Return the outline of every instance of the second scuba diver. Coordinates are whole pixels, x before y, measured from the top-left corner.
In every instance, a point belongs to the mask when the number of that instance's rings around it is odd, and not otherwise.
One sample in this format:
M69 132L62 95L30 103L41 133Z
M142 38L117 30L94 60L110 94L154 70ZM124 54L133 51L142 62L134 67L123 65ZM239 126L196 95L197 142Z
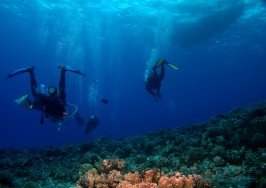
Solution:
M59 66L58 69L61 69L61 75L58 89L54 86L47 87L44 85L37 86L37 82L35 78L34 67L30 65L30 67L21 69L9 74L6 78L10 78L23 73L30 73L30 79L31 91L35 101L32 102L27 95L22 97L15 101L19 104L28 109L34 109L38 110L42 112L42 115L39 123L43 124L45 119L48 118L55 122L60 122L66 119L68 116L66 108L67 107L65 87L65 79L66 79L65 75L66 71L72 72L80 75L85 76L81 71L72 68L68 66Z
M85 126L85 134L88 134L89 133L94 129L100 124L100 122L98 118L99 117L97 117L93 115L91 115L88 121Z
M153 67L151 72L146 81L146 90L157 100L161 98L161 94L160 91L162 80L164 79L165 73L165 65L167 65L173 69L178 69L175 65L168 63L166 60L162 59L161 59L157 61L157 62ZM160 67L160 73L157 72L157 71Z

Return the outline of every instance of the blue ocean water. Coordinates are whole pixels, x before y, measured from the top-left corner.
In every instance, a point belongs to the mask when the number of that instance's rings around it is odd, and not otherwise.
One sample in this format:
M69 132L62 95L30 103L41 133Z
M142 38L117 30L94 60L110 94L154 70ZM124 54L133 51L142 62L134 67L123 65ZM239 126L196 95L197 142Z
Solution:
M186 124L206 121L215 115L229 111L233 108L266 99L266 1L252 0L215 0L208 2L201 0L124 0L103 0L99 1L89 0L38 0L32 1L10 0L0 0L0 45L1 93L0 146L5 147L61 145L73 144L102 137L114 138L137 135L166 128L173 128ZM88 74L86 78L67 73L67 101L76 104L79 108L79 113L86 118L93 114L97 115L101 122L99 126L89 134L85 136L83 127L78 127L75 121L71 119L63 123L59 132L57 124L46 121L44 125L39 124L41 114L37 111L27 111L13 102L17 98L30 92L29 75L25 74L11 79L4 79L8 73L22 67L32 65L36 66L36 75L39 84L52 85L57 85L59 81L59 71L56 67L62 64L66 64L79 69ZM180 70L176 71L167 68L162 87L162 99L156 102L146 91L144 81L150 67L161 57L178 66ZM107 98L110 102L106 105L101 103L101 98Z

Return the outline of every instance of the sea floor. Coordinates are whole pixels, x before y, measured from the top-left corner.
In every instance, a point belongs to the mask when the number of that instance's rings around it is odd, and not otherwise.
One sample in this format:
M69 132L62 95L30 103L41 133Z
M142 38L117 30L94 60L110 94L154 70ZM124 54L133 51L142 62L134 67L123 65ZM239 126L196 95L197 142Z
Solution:
M266 102L261 102L250 106L235 109L227 114L218 115L209 121L204 123L192 125L188 125L174 129L168 129L135 137L112 140L106 138L102 138L95 141L61 148L24 148L26 149L6 148L0 149L0 187L25 187L29 188L48 187L97 187L97 184L92 185L80 184L81 180L87 179L86 173L93 169L101 169L105 159L123 159L125 162L125 166L120 173L125 174L129 172L137 172L141 175L146 171L150 169L155 169L163 173L167 177L179 172L185 176L192 174L198 174L205 180L209 182L208 186L213 187L266 187ZM194 187L205 187L202 185L194 185ZM105 187L111 187L107 182Z

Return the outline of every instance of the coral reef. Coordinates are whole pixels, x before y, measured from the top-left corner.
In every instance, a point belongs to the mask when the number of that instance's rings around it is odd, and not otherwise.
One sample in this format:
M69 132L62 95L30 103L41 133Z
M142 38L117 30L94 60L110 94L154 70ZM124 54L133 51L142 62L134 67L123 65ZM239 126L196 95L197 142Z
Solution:
M148 170L141 174L138 172L131 173L131 172L127 173L123 173L124 168L125 164L124 160L120 159L115 159L111 160L104 160L102 164L102 168L98 169L99 170L93 169L86 172L84 176L79 179L77 188L94 188L92 187L99 188L191 188L195 187L200 188L206 188L211 187L209 182L201 178L201 176L195 174L186 176L182 175L178 172L175 175L168 177L158 170ZM117 164L123 164L121 165Z
M122 171L125 167L125 161L122 159L114 159L110 160L106 159L107 160L103 160L102 166L100 170L102 172L110 172L111 170L115 170Z
M112 180L111 186L128 187L160 187L166 184L170 187L174 187L185 182L194 181L199 177L192 174L200 174L203 179L208 179L214 187L263 187L266 183L266 107L266 102L262 102L254 105L243 108L238 108L227 114L219 115L207 122L200 124L188 125L174 129L163 130L136 137L113 140L106 138L101 138L91 142L59 148L48 147L48 148L0 149L0 187L10 185L17 187L76 187L77 180L80 182L80 186L87 185L89 179L93 179L102 187L106 186L108 180ZM205 186L203 181L200 186L197 180L197 182L196 186L201 187ZM105 160L108 159L117 159L122 158L125 160ZM183 175L175 174L176 171ZM184 180L180 182L180 176Z

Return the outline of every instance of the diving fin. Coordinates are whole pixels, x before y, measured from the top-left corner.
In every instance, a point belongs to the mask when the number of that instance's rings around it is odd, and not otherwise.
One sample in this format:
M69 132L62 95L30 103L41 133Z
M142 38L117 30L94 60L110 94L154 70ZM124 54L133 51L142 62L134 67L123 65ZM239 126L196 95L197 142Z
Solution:
M176 70L180 69L173 64L169 63L165 60L163 59L159 59L161 60L158 60L155 66L155 67L159 67L163 64L165 64L169 66L171 68L175 70Z
M85 76L87 75L81 72L82 71L71 69L73 70L67 70L69 71L83 76Z
M175 64L167 63L167 65L171 68L175 70L176 70L180 69L174 65Z
M18 75L24 73L29 72L35 68L33 66L29 66L31 67L19 69L11 73L10 72L6 78L10 78Z
M65 71L73 72L74 73L84 76L86 76L86 74L82 73L80 70L74 69L69 66L63 65L61 65L56 68L61 69L65 69Z
M20 105L26 109L30 110L31 108L32 110L33 106L31 102L29 97L27 96L29 95L24 95L26 96L23 96L15 100L15 104L16 103Z

